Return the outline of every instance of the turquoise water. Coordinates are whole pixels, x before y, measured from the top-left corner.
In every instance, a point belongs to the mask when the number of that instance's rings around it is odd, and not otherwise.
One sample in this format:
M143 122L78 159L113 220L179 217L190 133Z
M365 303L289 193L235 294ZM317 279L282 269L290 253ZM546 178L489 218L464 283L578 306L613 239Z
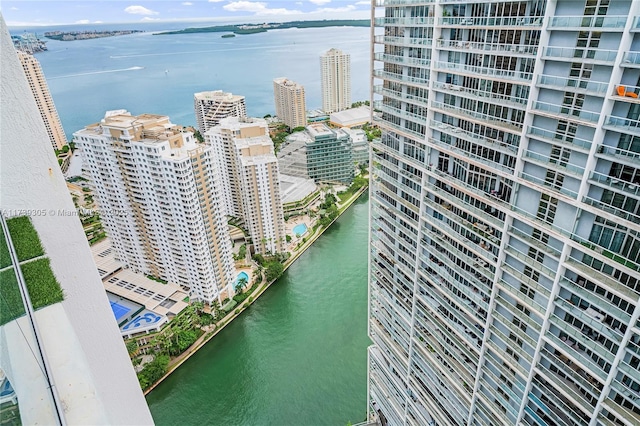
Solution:
M196 92L221 89L246 96L247 114L261 117L274 112L272 79L285 76L304 85L308 109L321 107L319 55L333 47L340 48L351 54L352 68L352 96L354 101L369 99L369 28L340 28L288 29L222 39L219 33L175 35L162 36L144 33L125 36L64 42L51 40L47 43L49 50L35 55L41 64L68 139L76 131L103 118L105 110L126 109L134 114L149 113L169 115L174 124L195 125L192 96ZM145 29L145 25L129 24L129 28ZM167 28L181 27L178 23L166 24ZM51 28L37 28L39 35Z
M157 425L187 424L192 425L329 425L340 426L363 421L366 413L366 348L369 344L367 334L367 270L368 200L365 194L283 274L256 302L146 397Z
M238 274L236 278L235 283L238 283L243 277L248 283L249 277L247 273L243 271Z
M307 231L307 229L308 229L306 224L302 223L297 225L293 228L293 233L297 236L299 237L304 235Z

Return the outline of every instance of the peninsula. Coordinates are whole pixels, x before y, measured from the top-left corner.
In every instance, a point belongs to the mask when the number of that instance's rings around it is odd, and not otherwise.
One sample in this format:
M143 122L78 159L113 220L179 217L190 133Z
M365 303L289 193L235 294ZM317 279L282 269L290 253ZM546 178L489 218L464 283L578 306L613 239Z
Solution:
M155 33L154 35L187 34L197 33L218 32L230 32L236 34L249 34L265 32L271 29L306 28L339 27L339 26L370 27L370 20L365 19L361 20L327 20L305 21L296 21L281 23L247 24L233 25L225 25L208 27L194 28L188 28L181 30Z
M65 32L61 31L45 32L44 36L50 39L62 41L68 41L90 39L109 37L125 35L142 32L141 30L121 30L117 31L73 31Z

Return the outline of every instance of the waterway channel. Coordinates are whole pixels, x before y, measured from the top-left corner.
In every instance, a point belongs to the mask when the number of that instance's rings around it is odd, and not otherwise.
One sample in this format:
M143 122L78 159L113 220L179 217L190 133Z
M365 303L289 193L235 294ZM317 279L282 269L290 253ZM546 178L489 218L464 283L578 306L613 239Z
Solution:
M187 424L192 425L330 425L342 426L364 420L366 409L366 347L370 344L366 332L367 310L367 265L368 197L366 193L358 200L244 313L236 319L146 397L156 424L161 425Z

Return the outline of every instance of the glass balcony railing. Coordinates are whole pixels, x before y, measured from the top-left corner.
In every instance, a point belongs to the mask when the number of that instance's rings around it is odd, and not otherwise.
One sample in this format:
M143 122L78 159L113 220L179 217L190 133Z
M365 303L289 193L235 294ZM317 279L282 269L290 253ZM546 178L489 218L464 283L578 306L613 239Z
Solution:
M604 126L612 129L618 132L623 133L640 136L640 121L626 118L622 117L610 116L606 116Z
M562 105L538 101L534 103L533 109L538 111L561 116L568 119L574 120L578 119L590 125L597 125L600 115L600 113L567 107Z
M606 29L623 31L629 16L586 16L555 16L550 19L548 27L557 30L564 30L571 31L577 28L588 28L592 27Z
M462 86L439 82L434 82L432 86L436 89L445 90L450 93L465 95L469 95L477 100L487 101L502 105L508 105L517 108L525 109L528 99L529 98L514 96L488 91L469 88Z
M628 194L632 196L636 196L640 195L640 184L627 182L623 180L603 174L594 171L591 173L590 180L606 186L611 189Z
M375 77L383 79L388 79L411 84L412 83L423 87L428 88L430 80L427 78L414 77L405 75L388 72L380 69L376 69L373 73Z
M584 196L583 201L584 203L594 207L604 212L612 214L616 216L616 219L621 218L634 223L640 223L640 215L639 215L626 211L622 208L603 203L600 199L595 199L588 196Z
M533 160L538 163L548 168L553 169L560 170L565 173L574 175L577 178L582 178L585 170L584 168L576 165L570 164L563 164L557 163L558 160L551 161L550 155L545 155L527 150L525 153L525 158Z
M382 17L380 18L375 18L374 22L376 26L433 26L435 20L431 17Z
M583 152L589 151L591 146L591 141L588 140L570 136L565 136L565 139L561 139L555 131L543 129L535 126L529 126L528 129L527 134L534 137L553 144L564 144L570 146L574 149L576 147L583 148Z
M547 75L540 75L537 84L540 87L546 87L557 88L564 91L574 89L595 96L603 96L607 93L609 82L599 82L588 80L583 80Z
M521 45L517 45L505 43L466 42L455 40L449 40L439 39L437 42L437 47L444 49L464 50L485 52L498 53L519 54L532 56L536 55L539 46Z
M607 64L612 65L615 61L618 51L616 50L609 50L585 48L559 47L549 46L544 49L543 56L545 57L552 58L567 59L571 61L576 60L582 62L589 62Z
M402 37L392 36L378 35L374 37L374 43L397 45L405 46L408 45L413 45L423 47L428 47L432 45L432 39L428 38Z
M521 133L522 125L509 119L461 108L441 102L435 101L431 103L432 108L442 110L447 114L459 117L459 118L468 119L479 121L483 124L487 124L504 129L504 130L518 134Z
M447 72L456 72L472 74L473 77L484 76L504 80L521 82L525 84L530 84L533 73L514 70L510 70L488 67L483 67L451 62L437 61L439 62L433 62L435 68Z
M392 55L380 52L376 52L374 56L375 60L386 62L399 64L406 65L410 65L424 67L429 67L430 63L430 59L416 58L407 57L396 55Z
M384 6L388 7L399 6L416 6L433 4L436 0L376 0L376 6Z
M623 57L622 62L620 65L624 67L635 67L640 66L640 52L636 51L628 51L624 53Z
M542 17L521 17L515 16L501 17L497 17L442 17L438 19L438 24L442 26L471 26L494 27L521 27L525 26L530 27L542 27Z

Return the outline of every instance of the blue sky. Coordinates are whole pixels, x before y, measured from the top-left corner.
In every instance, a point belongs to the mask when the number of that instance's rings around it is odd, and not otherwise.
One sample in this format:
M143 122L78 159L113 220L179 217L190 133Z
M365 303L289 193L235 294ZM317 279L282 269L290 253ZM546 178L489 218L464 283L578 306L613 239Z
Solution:
M167 21L209 21L213 20L251 22L323 19L340 19L369 18L371 0L198 0L184 1L162 0L153 1L127 0L93 0L89 1L79 0L54 1L28 0L2 0L0 10L8 26L21 26L75 24Z

